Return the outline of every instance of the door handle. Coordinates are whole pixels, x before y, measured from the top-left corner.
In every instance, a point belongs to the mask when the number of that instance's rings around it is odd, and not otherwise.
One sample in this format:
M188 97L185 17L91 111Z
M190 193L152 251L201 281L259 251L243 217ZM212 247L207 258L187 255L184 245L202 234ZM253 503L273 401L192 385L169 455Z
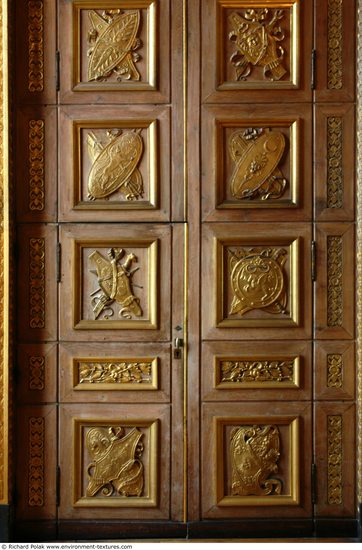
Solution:
M173 352L174 359L181 359L182 355L182 349L184 346L184 341L182 338L178 338L178 337L174 339L174 354Z

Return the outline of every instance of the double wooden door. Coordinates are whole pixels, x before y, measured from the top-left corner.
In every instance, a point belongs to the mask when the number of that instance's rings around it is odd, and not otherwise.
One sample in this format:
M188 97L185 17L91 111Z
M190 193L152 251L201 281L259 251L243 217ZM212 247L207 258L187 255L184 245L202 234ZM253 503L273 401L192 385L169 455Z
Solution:
M314 519L355 518L354 233L354 19L350 4L341 0L318 1L166 0L21 0L16 6L15 140L17 260L17 391L16 522L24 537L127 536L167 534L197 536L226 525L236 534L249 534L251 517L267 530L280 529L277 520L288 518L291 527L311 534Z

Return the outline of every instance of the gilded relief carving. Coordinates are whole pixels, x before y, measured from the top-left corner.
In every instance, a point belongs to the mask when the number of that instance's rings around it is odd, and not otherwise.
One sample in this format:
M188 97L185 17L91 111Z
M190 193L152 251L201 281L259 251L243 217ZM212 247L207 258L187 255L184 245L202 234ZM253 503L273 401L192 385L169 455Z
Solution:
M29 186L29 209L33 211L44 211L44 172L45 168L44 153L45 125L43 120L29 120L29 173L30 177Z
M342 497L343 493L342 462L343 447L342 446L342 428L343 430L342 416L338 415L331 415L327 417L328 441L328 464L327 468L328 484L328 504L335 505L341 505L343 501Z
M137 35L139 31L141 17L140 10L128 11L125 12L120 9L103 10L101 14L94 10L89 12L89 17L91 28L88 34L88 42L90 47L88 51L89 60L88 69L88 81L106 81L110 76L115 75L118 81L125 80L140 81L140 75L135 66L140 57L136 50L140 48L141 42Z
M29 373L29 390L36 390L40 391L45 389L45 356L30 356L28 361Z
M262 128L247 128L233 133L229 140L229 153L235 165L233 173L229 183L232 195L238 199L259 199L263 200L276 199L282 196L287 186L287 181L278 167L284 153L286 143L284 136L280 131Z
M41 417L31 417L29 420L29 449L28 484L28 502L30 507L40 507L44 506L44 466L45 454L44 450L45 434L45 420Z
M102 428L98 427L89 429L86 435L86 445L92 460L87 469L88 481L86 492L86 497L95 497L101 492L102 497L140 497L143 491L144 479L143 473L144 467L140 459L143 453L142 434L137 427L125 433L124 427L116 427Z
M287 259L287 252L284 248L258 247L256 248L241 248L236 251L229 250L230 257L229 261L230 277L230 282L233 293L233 298L229 314L238 314L241 316L250 311L256 309L262 309L268 313L277 314L286 313L287 299L287 285L283 267Z
M280 439L278 427L274 425L259 426L255 425L253 426L243 426L233 429L230 436L230 456L232 469L231 492L232 496L263 495L280 495L282 488L282 483L279 479L270 477L269 476L278 472L278 460L280 456Z
M343 85L343 68L342 64L343 40L343 0L328 0L328 89L337 90L341 89Z
M104 313L103 319L108 319L114 315L113 305L115 301L122 307L119 311L119 317L130 320L133 316L140 317L143 312L140 306L140 299L133 294L132 276L140 267L131 269L132 263L137 261L136 256L132 253L127 255L123 264L118 264L125 253L124 249L112 248L108 252L108 260L98 251L93 251L89 258L96 268L90 272L97 276L99 287L91 294L91 301L95 319L98 319L101 314Z
M144 384L148 384L152 383L152 362L83 362L78 362L79 384L91 383L92 384L127 384L131 383Z
M340 354L327 354L327 387L332 388L341 388L343 384L343 356Z
M31 328L45 328L45 240L42 238L31 238L29 242L29 322Z
M92 164L88 179L88 197L92 200L107 198L119 189L125 195L126 199L130 201L138 199L143 196L143 181L141 173L137 167L142 157L144 145L140 130L135 131L107 130L104 141L99 139L91 132L87 136L88 153L91 160Z
M327 239L327 323L329 327L338 327L342 326L343 316L343 247L342 238L339 236L328 236Z
M42 92L44 89L44 33L44 5L43 0L29 0L28 3L28 82L28 90L31 92Z
M327 120L327 208L343 208L343 121L341 117L328 117Z
M294 360L242 360L240 361L220 361L221 375L221 383L232 382L237 383L262 382L275 382L280 383L294 381Z
M282 27L282 21L285 16L285 10L281 9L276 9L262 8L258 9L248 8L242 13L233 12L229 17L229 21L232 29L229 33L229 39L235 44L236 50L231 56L230 61L235 66L235 80L246 80L252 72L254 67L258 66L263 68L264 78L271 81L280 81L288 72L285 66L285 52L284 48L281 44L285 38L285 31Z

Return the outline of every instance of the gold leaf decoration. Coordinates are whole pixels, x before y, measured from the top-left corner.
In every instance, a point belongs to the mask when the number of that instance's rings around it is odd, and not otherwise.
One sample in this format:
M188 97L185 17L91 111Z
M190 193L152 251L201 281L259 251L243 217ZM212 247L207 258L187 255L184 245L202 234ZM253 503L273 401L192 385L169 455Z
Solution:
M327 120L327 208L343 208L343 121L341 117L328 117Z
M333 90L340 90L343 85L343 21L343 0L328 0L328 80L328 89Z
M45 125L43 120L29 120L29 172L30 176L29 187L29 209L33 211L44 211L44 197L45 199L44 188L45 165L44 154Z
M328 457L327 473L328 481L328 504L335 505L341 505L342 503L343 486L342 471L342 454L343 450L342 443L342 428L343 430L342 416L338 415L329 415L327 419Z
M343 384L343 358L341 354L327 354L327 387L332 388L341 388Z
M243 383L258 382L262 383L269 382L275 382L280 383L293 381L294 367L294 360L241 360L239 361L220 361L221 375L221 383L231 382L236 383Z
M43 0L28 0L28 56L28 88L30 92L42 92L44 89L44 4Z
M343 318L343 247L342 238L339 236L328 236L327 239L327 323L329 327L338 327L342 326Z
M144 384L150 384L152 381L151 376L152 362L133 362L129 363L125 362L78 362L79 384L91 383L92 384L127 384L131 383Z
M45 433L45 420L41 417L31 417L29 420L29 460L28 483L29 487L28 492L28 497L29 506L34 507L40 507L44 506L44 465L45 455L44 451Z

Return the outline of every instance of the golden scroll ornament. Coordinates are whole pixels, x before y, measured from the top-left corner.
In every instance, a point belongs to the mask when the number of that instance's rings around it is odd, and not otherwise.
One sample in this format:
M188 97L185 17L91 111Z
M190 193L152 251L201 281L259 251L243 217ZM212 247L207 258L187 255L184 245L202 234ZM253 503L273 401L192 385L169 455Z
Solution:
M79 369L79 384L85 383L98 384L128 384L132 383L143 384L150 384L152 381L152 362L80 362L78 367Z
M256 426L243 426L233 429L230 435L230 450L232 471L231 490L233 496L262 495L280 495L283 483L278 479L268 477L272 474L277 473L278 469L277 463L280 456L279 450L280 446L279 430L276 425Z
M230 60L234 66L237 80L246 80L251 73L253 68L257 66L263 67L264 78L274 81L282 79L287 72L286 68L283 66L284 56L284 49L279 43L283 41L285 37L285 32L280 26L278 22L284 18L284 10L280 9L276 9L272 10L267 8L255 9L250 8L245 10L244 14L233 12L229 17L230 24L232 29L229 33L229 39L236 45L236 51L231 55Z
M96 269L90 271L97 276L99 287L91 294L93 311L96 320L105 310L104 320L114 315L114 312L111 306L115 302L123 306L119 312L120 317L127 319L131 319L133 315L137 317L141 316L143 312L140 306L140 301L138 297L134 296L132 289L132 276L140 268L130 269L133 262L138 260L133 253L127 255L124 263L120 266L119 262L126 252L122 248L111 248L108 252L108 260L98 251L94 251L89 257L90 261L95 265Z
M93 10L89 12L89 17L91 25L91 29L88 34L88 42L90 46L88 53L89 58L88 73L88 81L103 81L115 74L118 81L125 80L140 80L140 75L134 64L139 61L140 57L136 50L141 46L141 42L137 35L139 29L141 16L139 10L123 12L119 9L110 9L103 11L101 15L96 11Z
M229 250L230 256L229 264L231 273L230 280L231 287L234 294L229 314L236 314L243 315L249 311L256 309L262 309L270 313L275 314L286 313L287 297L287 287L283 267L287 258L287 251L282 248L256 248L246 249L242 248L236 252Z
M264 383L265 382L274 382L278 383L289 382L293 380L294 370L294 360L271 360L251 360L229 361L220 361L221 373L221 382L247 383L254 382Z
M283 156L286 144L284 135L280 131L252 128L238 130L231 135L229 141L229 153L235 165L230 181L231 194L237 199L244 200L258 199L264 200L281 198L286 188L287 182L278 166Z
M142 176L137 166L141 159L143 152L143 140L139 132L131 131L110 130L106 132L107 142L101 141L91 132L87 135L87 144L89 156L92 162L92 166L88 178L88 198L92 200L108 198L110 195L119 190L124 194L127 200L134 200L143 196L143 181Z
M86 435L86 446L93 462L87 467L88 481L86 492L86 497L94 497L101 491L102 496L110 497L114 496L129 497L134 496L138 497L142 495L144 481L143 472L144 468L140 458L143 451L143 445L141 441L143 435L136 427L126 433L123 427L111 427L107 428L97 427L89 430Z

